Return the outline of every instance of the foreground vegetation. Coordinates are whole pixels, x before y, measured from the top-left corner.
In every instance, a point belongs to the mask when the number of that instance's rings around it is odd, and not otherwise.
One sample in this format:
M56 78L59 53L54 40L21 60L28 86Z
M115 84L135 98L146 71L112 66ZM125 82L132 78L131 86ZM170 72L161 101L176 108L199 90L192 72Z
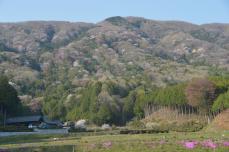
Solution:
M126 152L136 152L143 151L141 152L156 151L170 151L174 152L176 151L180 152L191 151L183 144L188 141L195 141L200 143L191 150L205 152L213 150L219 152L225 152L229 150L229 146L224 143L229 140L229 132L221 132L213 133L202 132L194 133L172 133L156 134L122 135L107 135L103 135L83 134L57 135L36 135L28 136L8 137L1 139L0 145L1 149L7 149L14 152L14 151L21 152L19 151L28 152L32 152L36 151L41 152L47 151L51 152L55 150L58 152L62 150L66 152L72 152L74 147L75 151L83 151L85 152L94 151L98 152L103 151L115 152L119 151ZM203 143L210 140L216 144L215 148L201 145Z

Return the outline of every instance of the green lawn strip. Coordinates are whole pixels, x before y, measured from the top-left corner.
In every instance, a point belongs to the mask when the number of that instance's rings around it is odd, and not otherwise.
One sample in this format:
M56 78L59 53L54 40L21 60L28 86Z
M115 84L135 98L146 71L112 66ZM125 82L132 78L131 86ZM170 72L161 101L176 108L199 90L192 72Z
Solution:
M35 142L48 141L53 139L54 138L63 138L61 139L69 138L68 135L21 135L17 136L3 137L0 137L0 145L6 144L10 144L13 143L11 144L22 143L28 143Z
M72 140L68 139L70 140L60 140L58 141L56 140L44 142L39 142L25 143L9 144L1 145L0 148L5 149L23 148L36 147L51 146L58 146L71 145L75 145L80 141L76 139Z
M76 139L81 138L83 136L94 136L99 135L99 136L107 134L117 134L117 132L113 132L107 131L109 132L82 132L72 133L65 135L56 134L40 135L24 135L14 136L4 137L0 137L0 146L6 144L26 143L40 142L45 141L53 140L53 138L57 138L61 140Z
M109 135L105 135L101 137L102 136L91 136L87 137L83 136L81 140L82 142L83 140L90 141L110 141L108 140L117 141L121 141L138 140L142 140L140 141L147 140L145 141L152 140L198 140L215 139L217 140L229 137L229 135L228 133L223 136L223 133L209 133L199 132L197 133L172 133L150 134L146 134L128 135L113 135L115 136Z

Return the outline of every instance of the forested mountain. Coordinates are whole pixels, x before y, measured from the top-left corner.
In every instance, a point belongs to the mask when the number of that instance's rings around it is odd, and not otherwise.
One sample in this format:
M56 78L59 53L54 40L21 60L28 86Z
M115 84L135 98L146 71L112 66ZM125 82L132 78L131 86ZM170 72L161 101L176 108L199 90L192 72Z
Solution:
M135 17L112 17L96 24L86 23L79 23L52 21L39 21L15 23L0 23L0 73L9 77L11 85L18 90L21 99L23 103L29 105L35 112L42 107L43 112L54 118L59 118L72 120L84 117L93 119L99 123L110 122L110 120L119 122L122 117L122 122L133 117L134 113L139 110L137 106L133 109L128 107L136 105L128 99L143 101L140 96L155 89L188 81L195 77L222 76L227 74L229 70L229 24L217 24L195 25L190 23L174 21L158 21ZM121 111L126 112L125 117L119 115ZM96 117L91 118L92 113L97 113Z

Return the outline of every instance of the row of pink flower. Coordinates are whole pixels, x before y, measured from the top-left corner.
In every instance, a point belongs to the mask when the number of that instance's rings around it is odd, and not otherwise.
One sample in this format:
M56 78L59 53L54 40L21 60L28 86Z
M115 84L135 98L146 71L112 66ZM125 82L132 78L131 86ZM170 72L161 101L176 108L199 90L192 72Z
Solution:
M214 149L221 145L226 146L224 147L229 147L229 141L225 141L219 142L216 143L209 139L210 140L198 141L193 141L195 140L189 141L184 141L180 142L185 148L189 149L193 149L198 146L201 146L207 148ZM159 144L160 145L166 144L167 142L163 140L160 141L155 143L156 142L151 143L153 142L147 143L148 146L153 147L154 147ZM100 145L104 148L107 148L108 149L112 147L113 143L111 141L107 141L105 142L104 142ZM90 145L94 148L97 146L94 144Z
M218 143L218 144L214 142L211 140L206 140L201 142L197 141L187 141L181 142L183 146L187 148L188 149L192 149L199 145L203 146L202 147L214 149L218 147L216 146L220 146L218 145L221 144L224 146L229 147L229 142L227 141L222 142L222 143Z

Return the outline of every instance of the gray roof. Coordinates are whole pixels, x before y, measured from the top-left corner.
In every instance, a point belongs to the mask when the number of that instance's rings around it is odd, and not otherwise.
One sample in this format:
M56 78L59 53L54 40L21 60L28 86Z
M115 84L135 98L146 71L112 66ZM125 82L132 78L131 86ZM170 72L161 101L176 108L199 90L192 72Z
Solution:
M61 121L57 120L51 120L46 116L44 116L43 119L44 122L51 125L60 125L61 123Z
M18 117L8 118L6 121L7 124L16 123L20 123L33 122L37 122L42 120L42 116L38 115L36 116L28 116Z

